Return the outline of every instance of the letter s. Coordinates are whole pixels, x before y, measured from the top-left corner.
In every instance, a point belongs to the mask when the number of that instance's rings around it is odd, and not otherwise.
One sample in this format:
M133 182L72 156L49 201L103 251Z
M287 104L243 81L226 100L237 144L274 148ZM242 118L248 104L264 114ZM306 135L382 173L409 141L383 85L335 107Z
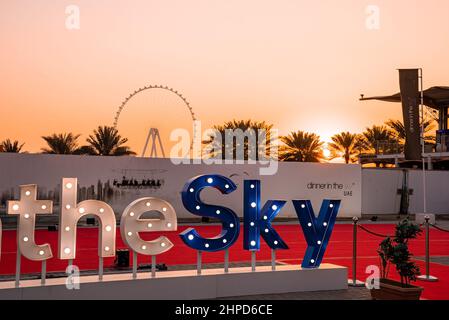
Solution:
M194 228L188 228L179 235L187 246L200 251L207 251L211 252L224 250L231 246L238 238L240 230L239 218L234 211L228 208L220 206L206 204L201 201L200 196L201 191L205 188L212 187L218 190L223 194L228 194L232 192L237 188L233 181L226 177L219 175L202 175L190 179L185 185L182 192L182 201L185 208L190 212L201 217L211 217L219 219L222 224L222 231L218 236L211 238L204 238L199 235Z

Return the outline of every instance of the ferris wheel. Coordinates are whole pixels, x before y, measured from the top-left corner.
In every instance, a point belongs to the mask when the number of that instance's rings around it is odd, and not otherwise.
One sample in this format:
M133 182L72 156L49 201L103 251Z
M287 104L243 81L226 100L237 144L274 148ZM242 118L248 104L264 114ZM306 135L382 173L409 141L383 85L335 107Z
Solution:
M136 96L145 91L154 90L164 90L178 98L188 111L192 122L193 129L193 133L188 154L189 154L193 147L193 144L199 133L197 131L197 118L190 104L186 98L178 91L174 89L167 86L157 85L150 85L138 89L133 92L126 97L121 104L118 109L115 115L113 125L116 130L120 120L120 117L127 106L128 102ZM151 154L156 150L156 139L158 139L162 152L163 156L165 157L158 129L156 128L151 128L148 134L144 148L142 154L142 158L144 155L150 138L152 138L153 142Z

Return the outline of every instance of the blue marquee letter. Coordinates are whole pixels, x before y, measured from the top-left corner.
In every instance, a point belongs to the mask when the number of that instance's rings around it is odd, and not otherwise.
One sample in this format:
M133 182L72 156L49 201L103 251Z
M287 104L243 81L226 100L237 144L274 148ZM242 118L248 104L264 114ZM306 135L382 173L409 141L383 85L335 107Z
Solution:
M200 251L206 251L210 252L224 250L231 246L238 238L240 230L240 225L238 216L230 209L225 207L206 204L201 201L200 196L201 191L207 187L212 187L218 190L223 194L228 194L232 192L237 188L233 181L226 177L219 175L202 175L190 179L185 185L182 192L182 201L185 208L190 212L198 216L205 217L211 217L219 219L222 224L222 231L219 236L212 238L204 238L199 235L194 228L188 228L179 235L187 246Z
M261 187L260 180L244 180L244 240L243 242L245 250L255 251L260 249L260 237L261 235L271 249L288 249L287 245L273 228L271 222L280 211L286 202L278 200L270 200L266 202L262 209L260 209L261 205L260 193Z
M319 215L316 218L310 200L293 200L293 204L306 240L308 246L303 259L302 266L304 268L318 268L320 265L322 260L333 229L340 206L341 200L323 200Z

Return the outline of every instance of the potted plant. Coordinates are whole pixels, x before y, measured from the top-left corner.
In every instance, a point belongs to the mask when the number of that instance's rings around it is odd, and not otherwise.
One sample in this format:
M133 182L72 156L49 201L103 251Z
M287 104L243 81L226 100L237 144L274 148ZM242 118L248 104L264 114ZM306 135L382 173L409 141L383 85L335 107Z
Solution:
M419 226L406 219L396 225L394 238L387 237L381 242L377 251L380 258L380 272L379 287L370 289L372 298L376 300L419 300L423 289L422 287L411 285L411 281L415 281L420 272L419 267L411 259L412 255L409 250L408 245L409 240L414 239L422 232ZM394 265L400 277L400 282L392 280L388 278L390 266Z

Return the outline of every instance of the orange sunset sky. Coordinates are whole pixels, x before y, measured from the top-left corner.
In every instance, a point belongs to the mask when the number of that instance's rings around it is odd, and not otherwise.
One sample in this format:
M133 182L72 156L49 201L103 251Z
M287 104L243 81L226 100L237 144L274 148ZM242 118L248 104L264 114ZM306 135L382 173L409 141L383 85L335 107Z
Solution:
M401 119L401 105L378 102L358 102L360 93L367 95L388 94L399 91L397 68L423 67L425 88L435 85L449 85L449 43L448 0L323 0L315 1L293 0L159 0L71 0L1 0L0 5L0 104L0 140L11 138L25 142L25 151L38 152L44 145L41 135L70 131L81 134L80 144L97 125L112 124L115 112L128 93L146 85L161 84L173 87L187 97L204 128L235 118L270 121L283 135L295 129L315 132L328 142L331 135L343 131L361 132L365 127L382 123L390 118ZM141 152L147 130L151 127L158 127L167 146L170 130L179 127L190 128L189 113L175 97L156 89L140 95L128 104L119 122L119 129L136 152ZM366 27L367 5L377 5L380 10L380 30L370 30ZM67 5L77 5L80 10L80 30L66 29Z

